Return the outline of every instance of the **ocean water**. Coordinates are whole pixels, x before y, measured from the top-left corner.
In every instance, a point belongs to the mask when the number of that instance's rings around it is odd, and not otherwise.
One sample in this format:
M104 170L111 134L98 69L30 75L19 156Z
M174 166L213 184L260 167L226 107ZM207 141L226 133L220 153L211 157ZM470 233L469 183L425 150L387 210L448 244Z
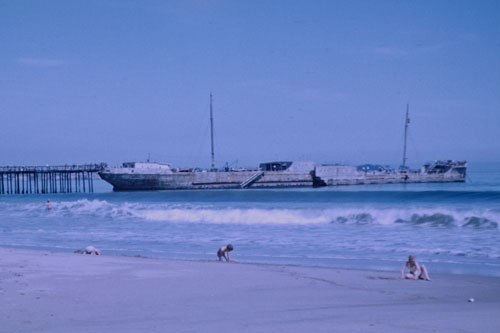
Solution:
M93 244L105 254L193 260L215 260L217 248L231 242L236 249L230 255L241 262L387 270L397 274L409 254L415 254L419 263L425 263L431 273L444 273L500 276L500 164L469 166L467 183L449 184L401 184L334 187L314 189L180 191L140 192L113 192L110 186L102 181L96 181L94 193L53 194L49 195L0 195L0 246L70 252ZM52 207L49 211L44 204L47 199L51 199Z

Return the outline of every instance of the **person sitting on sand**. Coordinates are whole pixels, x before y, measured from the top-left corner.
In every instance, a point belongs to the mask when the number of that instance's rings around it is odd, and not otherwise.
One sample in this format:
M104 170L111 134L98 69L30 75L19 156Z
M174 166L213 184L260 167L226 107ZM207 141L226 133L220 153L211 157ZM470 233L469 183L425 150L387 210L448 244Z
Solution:
M233 246L230 244L229 244L224 247L219 248L217 252L217 254L219 261L222 261L222 258L225 258L226 261L229 262L231 261L229 257L229 252L233 250Z
M428 272L425 266L423 265L419 265L414 255L410 255L407 262L404 265L401 270L401 278L418 280L417 279L425 280L430 281L432 280L429 277ZM408 268L408 275L404 273L406 268Z

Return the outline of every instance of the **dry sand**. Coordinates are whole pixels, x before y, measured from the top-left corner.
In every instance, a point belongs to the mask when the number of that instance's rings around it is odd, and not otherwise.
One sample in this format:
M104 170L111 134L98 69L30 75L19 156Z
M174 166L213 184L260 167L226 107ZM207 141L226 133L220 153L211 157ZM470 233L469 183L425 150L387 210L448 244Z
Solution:
M432 282L399 280L399 272L364 271L286 266L162 260L130 257L95 256L0 248L0 332L289 332L500 332L500 278L451 275L432 275Z

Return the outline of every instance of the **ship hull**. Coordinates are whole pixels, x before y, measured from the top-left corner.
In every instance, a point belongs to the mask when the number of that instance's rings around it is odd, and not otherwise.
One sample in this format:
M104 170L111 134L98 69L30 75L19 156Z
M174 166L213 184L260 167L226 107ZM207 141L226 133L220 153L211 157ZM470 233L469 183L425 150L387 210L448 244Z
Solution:
M465 179L461 177L444 177L440 175L420 175L410 176L407 178L403 175L393 175L389 176L366 176L354 178L340 178L342 179L330 178L326 179L325 186L355 185L385 184L393 184L416 183L442 183L465 182Z
M141 174L119 173L111 173L103 172L99 173L102 179L113 185L113 191L177 190L196 189L238 189L250 187L253 188L280 188L303 187L313 187L313 177L309 174L286 174L278 172L268 172L264 173L257 179L246 186L242 186L250 177L255 176L255 172L193 172L166 174Z
M251 188L286 188L354 185L377 184L424 183L440 183L465 182L465 173L454 173L430 174L417 172L409 173L402 173L398 172L388 173L373 172L369 173L358 172L353 168L342 166L317 166L313 171L301 173L273 172L257 172L253 171L235 172L210 171L206 172L177 172L168 174L103 172L98 173L102 179L113 185L114 191L139 191L172 190L236 189Z

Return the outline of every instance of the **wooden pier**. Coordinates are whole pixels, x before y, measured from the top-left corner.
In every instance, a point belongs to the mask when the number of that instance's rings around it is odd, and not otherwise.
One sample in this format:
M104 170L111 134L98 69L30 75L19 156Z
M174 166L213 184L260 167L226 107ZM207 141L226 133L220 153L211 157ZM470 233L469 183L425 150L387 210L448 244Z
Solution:
M104 168L106 164L102 163L100 164L72 165L56 166L0 166L0 194L37 194L60 193L85 192L93 192L93 179L95 174Z

